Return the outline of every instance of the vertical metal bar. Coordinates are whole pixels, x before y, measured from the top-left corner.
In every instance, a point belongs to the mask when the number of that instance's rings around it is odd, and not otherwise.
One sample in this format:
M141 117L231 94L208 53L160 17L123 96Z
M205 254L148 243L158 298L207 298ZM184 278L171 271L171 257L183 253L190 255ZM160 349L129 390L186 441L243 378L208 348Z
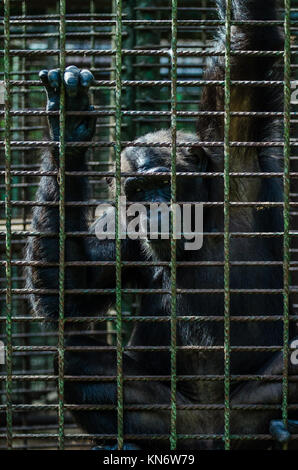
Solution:
M60 164L59 169L60 199L59 197L59 219L60 223L59 230L59 317L58 340L58 393L59 403L58 410L59 430L58 445L60 450L64 450L64 321L65 279L65 95L63 78L65 67L65 47L66 27L65 22L66 0L59 0L59 13L60 17L59 26L59 39L60 43L59 62L61 77L60 110L59 116L60 122L59 160Z
M11 450L13 445L12 426L12 336L12 270L11 266L12 252L12 244L11 223L12 217L11 194L11 147L10 143L11 131L11 119L10 112L12 103L11 98L10 71L10 0L4 0L4 72L5 94L5 131L4 135L5 145L5 188L6 186L5 203L6 231L6 340L7 344L6 353L6 408L7 430L7 448Z
M175 450L177 443L177 429L176 424L177 418L176 395L177 382L176 361L176 339L177 329L176 306L177 295L176 288L176 240L174 237L174 227L176 227L176 217L175 210L171 210L172 225L171 234L171 433L170 440L171 450ZM172 14L171 37L171 206L176 203L176 162L177 140L177 4L178 0L172 0Z
M20 104L21 109L25 109L26 101L25 97L26 89L24 85L21 89ZM23 39L22 40L22 49L25 50L26 48L26 39L25 37L27 30L26 24L22 28ZM23 220L23 230L26 230L26 222L27 210L25 206L22 210ZM26 19L26 1L24 0L22 2L22 16ZM21 58L21 69L24 73L26 65L26 58L25 56ZM25 129L26 120L25 116L21 116L21 126ZM23 200L27 200L26 199L27 192L24 187L22 191L22 196ZM23 149L22 153L21 162L24 166L25 162L25 152ZM22 132L22 140L25 141L26 137L26 133L24 129ZM22 76L22 80L26 80L25 72ZM24 177L20 179L22 183L26 182Z
M291 0L285 0L284 3L285 12L284 25L285 40L284 47L284 178L284 227L283 248L284 252L283 265L283 277L284 281L283 300L283 313L284 317L283 322L283 369L282 392L282 415L285 426L287 427L288 413L288 367L289 345L289 277L290 255L290 237L289 233L290 227L290 139L290 128L291 120L290 116L291 104L291 51L290 26Z
M134 141L136 134L136 124L134 116L126 116L122 128L122 140ZM134 66L135 58L132 56L124 56L123 61L122 76L123 80L135 80L135 70ZM133 50L135 46L135 29L133 25L127 25L123 31L123 38L122 45L123 49ZM122 109L129 110L135 109L136 91L136 87L126 87L124 95L122 98ZM128 309L133 315L133 305L138 305L140 300L140 295L136 294L133 295L127 294L122 296L122 308L124 312L126 304ZM123 18L131 20L135 20L135 0L126 0L123 5ZM123 332L124 342L125 340L125 336L129 335L131 331L127 324L124 324Z
M90 46L91 50L95 50L95 27L92 23L91 27L91 31ZM90 15L91 13L90 19L93 20L96 18L93 16L95 13L95 2L94 0L90 0L89 5ZM92 55L91 60L90 67L91 65L91 70L94 74L95 64L95 57L96 56ZM91 149L90 150L90 155L93 161L94 159L94 148L93 148ZM94 93L92 90L91 95L91 103L93 106L94 102Z
M22 86L20 89L19 100L18 106L22 109L25 109L26 101L26 87ZM26 133L25 128L26 120L25 116L21 116L19 120L20 124L23 129L20 135L21 140L26 141ZM21 29L22 31L22 37L21 46L24 51L26 48L26 37L27 28L25 24ZM27 207L20 208L21 215L22 213L23 230L26 230L26 225ZM25 186L17 193L16 198L18 199L21 197L25 202L27 193ZM24 73L26 66L26 56L20 58L20 64L17 64ZM26 4L25 0L22 0L21 4L21 8L22 16L25 20L26 16ZM25 163L25 151L23 150L19 152L19 161L23 166ZM24 176L20 178L15 180L24 184L26 179ZM26 75L27 74L23 73L21 78L25 81L26 79ZM21 327L24 331L26 328L26 324ZM23 358L24 362L29 358Z
M91 27L91 43L90 45L92 50L96 49L95 48L95 27L93 24ZM90 0L90 11L91 15L94 15L95 13L95 4L94 0ZM92 71L95 67L95 57L96 56L92 55L91 60L91 69ZM90 19L93 20L96 18L90 15Z
M109 135L109 141L115 141L116 137L115 134L116 130L115 121L116 117L110 115L109 122L110 126ZM116 79L116 59L115 55L111 55L110 65L111 69L110 76L110 80L115 81ZM116 27L113 25L111 29L112 34L111 45L111 49L115 50L117 46L116 41ZM110 97L110 105L111 109L116 108L116 99L115 94L111 90ZM116 14L116 4L115 0L112 3L112 17L114 18ZM113 152L113 147L110 150L110 160L113 161L115 156Z
M148 56L145 59L143 55L139 57L136 57L136 62L135 75L137 80L159 80L161 75L160 68L155 66L160 63L160 57ZM159 29L155 30L144 25L142 29L135 29L135 42L138 49L148 49L148 43L152 47L157 46L157 49L161 44L161 33ZM142 103L137 105L137 110L152 110L152 107L155 100L160 100L163 92L162 88L158 87L137 87L135 92L138 101L142 101ZM137 4L138 10L136 19L141 20L150 20L154 18L160 19L159 2L155 0L151 0L150 6L156 8L156 12L146 11L146 7L149 5L148 0L138 0ZM136 120L136 131L137 135L141 135L152 132L155 127L155 121L151 122ZM142 64L146 64L146 68L142 68ZM152 68L148 66L152 64Z
M30 323L26 321L21 326L21 333L24 334L24 346L30 346ZM29 393L32 386L29 381L25 381L20 385L25 392L22 399L25 404L30 404L30 397ZM28 95L26 95L26 88L24 85L21 89L20 100L20 109L25 109L28 102ZM23 356L22 363L23 370L28 371L30 370L31 358L28 354ZM26 177L23 177L19 180L24 183L24 187L21 191L21 197L23 201L28 200L28 191L26 188ZM20 121L23 129L21 134L21 138L24 142L27 137L27 133L25 129L26 121L26 117L22 116ZM22 73L22 80L26 81L26 75L25 73L27 61L25 56L20 59ZM26 39L27 27L25 24L22 28L23 39L22 37L22 49L26 50L27 43ZM22 210L23 230L26 230L27 209L25 206ZM27 8L26 1L22 0L22 17L26 20ZM22 416L22 426L28 426L28 414L25 412ZM20 163L25 167L26 159L25 153L24 149L21 153ZM23 440L26 449L30 445L27 439ZM22 309L25 309L24 301L22 301Z
M224 423L224 434L225 450L230 449L230 236L229 232L230 220L230 183L229 179L230 167L230 84L231 77L230 68L231 34L231 0L226 0L225 36L225 103L224 126L224 394L225 398Z
M116 241L116 313L117 317L116 326L117 340L116 338L117 352L117 413L118 435L118 450L122 449L123 445L123 355L122 332L122 304L121 300L122 296L121 287L121 251L120 228L120 219L119 215L120 209L121 183L121 132L122 114L121 110L122 98L122 82L121 78L122 62L122 0L116 0L116 29L115 33L116 47L116 98L116 143L115 147L116 157Z
M124 58L125 72L123 78L126 80L134 80L135 78L134 60L135 60L133 56L127 56ZM127 35L123 42L123 49L133 49L135 45L135 36L134 29L133 25L127 26L125 31ZM133 140L135 137L135 130L134 119L132 116L126 118L125 122L126 126L125 129L125 133L123 137L126 140ZM135 87L127 87L125 94L125 107L128 111L134 109L135 101ZM124 5L124 13L127 19L132 20L135 18L135 0L127 0Z

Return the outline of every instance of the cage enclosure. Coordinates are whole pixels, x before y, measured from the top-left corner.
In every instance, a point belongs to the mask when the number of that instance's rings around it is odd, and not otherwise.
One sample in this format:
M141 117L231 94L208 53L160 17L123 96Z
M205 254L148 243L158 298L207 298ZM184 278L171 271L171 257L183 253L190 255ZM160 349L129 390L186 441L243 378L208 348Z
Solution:
M4 0L0 6L0 83L6 86L6 100L0 107L0 338L5 348L5 364L0 364L0 449L88 449L107 440L107 436L91 436L74 421L70 411L96 409L96 404L67 403L64 396L64 382L79 382L80 374L71 377L64 372L65 346L64 337L74 335L96 338L100 348L116 351L117 376L106 379L117 383L117 432L112 441L121 448L125 439L125 421L126 405L123 390L128 382L121 365L121 357L125 351L135 351L128 340L136 322L167 324L169 331L170 366L167 374L159 379L169 384L172 392L170 404L133 402L130 409L168 409L170 418L169 434L146 436L153 446L158 439L166 440L173 450L183 440L220 440L227 449L233 441L262 441L265 448L273 448L272 437L269 432L259 436L245 432L233 437L229 428L230 409L229 398L230 387L245 378L232 376L229 367L230 353L234 346L229 343L229 326L232 321L229 311L229 300L232 295L227 276L222 287L224 313L219 320L223 333L222 345L206 344L206 348L221 348L224 367L222 374L210 376L209 380L220 380L226 393L222 402L217 404L222 413L225 425L222 433L212 437L197 433L187 436L177 432L176 416L183 407L177 403L177 385L190 380L201 380L208 386L208 381L185 372L176 373L178 344L175 329L180 321L175 271L179 269L174 248L169 259L163 262L172 269L170 291L171 314L168 318L146 316L140 309L142 296L147 295L146 290L121 286L121 256L116 263L115 303L110 307L107 315L82 316L70 322L64 319L65 273L68 268L65 250L65 227L60 223L59 240L59 326L55 327L33 313L29 302L32 292L26 286L26 266L31 264L25 257L25 247L30 237L43 237L31 227L33 207L37 205L36 193L42 174L40 160L51 139L48 130L45 93L38 75L41 70L74 65L81 69L89 69L96 78L90 89L91 102L97 116L96 132L88 156L87 176L91 185L91 193L87 201L75 201L89 207L89 223L93 222L102 204L111 198L106 176L114 176L116 181L116 194L120 195L121 177L120 152L135 139L161 129L172 129L172 201L175 176L175 135L177 131L194 132L198 116L205 69L210 58L219 21L214 0L150 0L125 0L89 0L85 2L60 0ZM286 1L279 11L279 26L286 31L285 50L278 68L288 72L282 83L264 81L259 87L281 87L285 96L284 112L278 116L285 121L283 149L285 163L280 176L288 190L284 202L274 204L283 208L284 232L272 235L284 240L284 257L281 263L284 275L283 289L271 292L283 299L283 309L280 313L266 311L267 319L255 314L238 319L244 329L248 323L266 322L271 327L278 320L283 322L283 346L255 344L252 338L242 348L249 350L284 351L284 358L288 354L289 322L297 321L298 257L297 233L298 175L296 101L295 94L298 82L297 63L297 0ZM286 367L280 377L270 378L283 385L283 395L276 409L286 421L288 410L297 411L298 404L287 404L288 373ZM63 194L66 174L57 173L61 191L58 216L63 220L66 204ZM221 210L229 206L227 179L229 169L226 165L222 172L227 192ZM153 344L138 347L144 354L165 349ZM190 410L207 409L208 405L196 398ZM199 319L193 319L197 312L187 312L189 322L204 323L204 311ZM226 250L221 265L227 274L231 263ZM226 224L223 236L227 244L230 238L229 228ZM218 86L226 90L229 85L227 76ZM263 380L250 373L246 373L246 380ZM147 380L145 371L143 376L132 378L137 382ZM101 379L90 374L89 380L91 384ZM266 201L256 206L258 210L266 209ZM246 414L262 408L251 408L247 405ZM54 369L54 358L58 352L58 367ZM231 19L224 22L225 26L231 28ZM74 259L79 269L84 263ZM226 152L230 142L226 134ZM289 295L294 308L289 308ZM61 153L66 152L62 141Z

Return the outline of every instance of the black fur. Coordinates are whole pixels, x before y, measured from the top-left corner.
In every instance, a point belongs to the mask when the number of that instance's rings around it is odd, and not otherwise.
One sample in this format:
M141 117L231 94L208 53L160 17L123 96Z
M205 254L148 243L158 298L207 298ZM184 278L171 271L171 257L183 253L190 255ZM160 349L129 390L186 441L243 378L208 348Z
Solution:
M222 346L224 335L223 321L212 321L213 316L224 316L224 293L207 294L177 294L177 316L207 316L209 321L177 321L177 346ZM238 322L231 321L231 346L262 346L283 345L283 327L280 321ZM230 232L283 232L281 208L261 209L230 206ZM230 237L230 261L283 261L282 240L270 237ZM283 266L247 266L231 264L230 289L283 289ZM274 172L282 170L282 149L254 147L231 147L231 171ZM231 92L231 111L263 111L282 110L282 88L233 86ZM283 184L276 178L231 178L231 202L283 201ZM65 375L116 375L116 352L68 351L66 355ZM232 28L232 50L283 50L283 37L276 26L238 26ZM194 351L177 349L177 375L224 375L224 350ZM230 141L270 141L284 138L280 121L257 117L232 117ZM283 294L237 293L231 292L231 316L281 315L283 311ZM65 396L68 403L109 405L117 403L116 383L107 381L85 382L65 382ZM95 237L70 237L66 238L66 261L115 261L115 246L113 241L100 241ZM224 430L224 415L222 410L192 411L177 409L177 432L181 434L219 434ZM170 148L131 147L122 153L122 169L146 173L155 167L170 171ZM225 401L223 381L178 381L177 404L221 404ZM123 354L124 375L170 375L170 352L131 352ZM66 289L115 288L115 269L109 265L104 267L66 267ZM178 201L223 202L223 178L178 178ZM282 363L281 356L265 352L231 352L230 374L237 375L268 373L275 367L275 373L281 373ZM206 147L200 149L178 148L177 171L223 171L223 147ZM124 386L124 404L170 404L171 391L168 381L127 381ZM170 411L124 411L124 430L126 434L165 434L170 432ZM177 267L177 289L224 289L223 265L203 267ZM231 80L267 80L272 78L277 58L233 56L231 60ZM231 382L232 404L281 402L281 386L277 384L260 385ZM165 267L140 269L129 267L122 269L122 286L170 289L170 269ZM275 411L231 411L231 430L232 434L268 433L270 420L281 416ZM66 295L65 316L103 315L115 301L114 295ZM129 346L170 346L170 326L169 322L136 322ZM170 253L168 242L122 241L122 260L170 260ZM117 411L79 411L74 415L82 427L89 433L116 435L117 431ZM275 0L233 0L232 19L271 20L276 18ZM177 261L223 262L223 237L205 235L202 250L186 252L178 242ZM27 259L59 263L58 237L31 237L27 250ZM58 267L29 267L27 272L28 288L58 289ZM32 229L44 232L59 232L58 207L41 207L34 208ZM142 295L141 312L143 316L171 316L171 295ZM223 117L201 117L197 124L197 135L201 141L223 141ZM30 303L37 314L58 320L58 296L33 294ZM66 206L66 232L88 231L86 208ZM80 176L67 176L66 201L88 200L88 181ZM201 110L224 111L224 88L206 86L203 93ZM223 231L223 206L204 209L204 232L214 234ZM37 196L38 201L59 201L59 186L56 177L42 177ZM222 448L220 440L178 440L178 448ZM130 200L169 199L160 189L151 190L148 176L142 196L135 192L130 193ZM212 60L206 72L205 79L223 80L225 73L223 57ZM85 170L85 153L74 154L70 147L66 154L67 168L73 170ZM82 120L67 122L67 139L76 141L82 134ZM83 337L79 335L66 338L67 345L95 346L100 344L92 337ZM171 132L162 131L142 137L143 142L171 142ZM58 156L54 153L43 157L42 169L51 170L59 168ZM169 441L144 439L140 446L147 448L162 449L169 447ZM220 28L215 48L224 50L224 29ZM217 0L220 16L225 17L225 0ZM178 133L178 141L190 141L198 138ZM57 108L59 102L59 89L50 98ZM57 119L50 122L54 136L58 125ZM86 91L82 90L82 108L86 109ZM266 447L263 441L255 441L253 446ZM67 109L73 109L72 100L67 99ZM244 447L250 447L249 442L244 441Z

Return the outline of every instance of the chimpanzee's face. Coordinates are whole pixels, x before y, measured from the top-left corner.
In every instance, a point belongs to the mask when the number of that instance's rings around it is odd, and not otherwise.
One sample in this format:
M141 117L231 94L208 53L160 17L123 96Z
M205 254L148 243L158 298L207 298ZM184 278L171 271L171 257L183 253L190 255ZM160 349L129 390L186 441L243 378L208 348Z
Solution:
M142 220L146 230L145 242L159 257L165 258L169 256L170 250L171 218L170 214L171 202L176 200L177 204L191 202L201 202L206 200L206 189L202 178L198 176L190 176L192 172L204 171L199 154L195 154L190 147L177 147L176 158L176 178L172 180L171 175L172 162L171 135L170 131L162 131L152 134L148 134L135 142L139 144L148 144L144 146L127 147L122 154L122 172L130 174L122 181L122 192L126 197L127 203L136 203L141 204L145 207ZM197 140L195 136L187 134L177 133L177 143L188 142L193 142ZM161 144L163 142L169 146L154 146L149 144ZM181 240L177 240L178 249L182 249ZM174 193L173 186L176 182L176 190Z

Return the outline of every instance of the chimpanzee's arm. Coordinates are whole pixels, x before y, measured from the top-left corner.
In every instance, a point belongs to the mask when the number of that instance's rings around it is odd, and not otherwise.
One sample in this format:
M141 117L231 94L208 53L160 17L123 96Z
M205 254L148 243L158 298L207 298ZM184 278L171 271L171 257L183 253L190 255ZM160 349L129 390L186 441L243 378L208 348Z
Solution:
M55 176L42 176L36 198L38 203L33 212L33 231L42 232L41 236L31 236L27 248L27 260L48 265L29 266L27 270L27 288L32 289L31 304L36 313L44 317L57 318L59 309L59 299L57 293L39 293L37 289L57 290L59 286L59 230L60 226L59 207L59 197L60 191L59 178ZM76 232L75 236L66 236L65 245L65 263L91 261L115 261L115 240L96 240L88 234L88 209L81 205L70 205L66 203L88 202L89 186L86 176L66 175L65 186L65 233ZM115 266L108 266L91 268L86 266L67 266L65 270L65 289L72 289L113 288L115 287ZM94 109L89 104L88 90L93 78L92 74L86 70L81 71L72 65L66 69L64 76L66 111L86 111ZM113 301L113 295L105 295L65 294L65 315L72 316L90 314L96 307L97 313L107 309ZM74 115L66 117L65 142L87 142L92 139L95 128L95 117ZM61 75L59 70L41 71L40 77L46 88L48 97L47 109L51 111L59 109ZM87 170L86 159L87 147L66 147L65 164L66 172L83 172ZM59 150L55 147L52 151L43 156L41 171L60 171ZM54 141L60 141L59 125L59 115L49 117L50 132ZM124 241L122 245L123 257L129 258L129 244ZM137 258L138 244L134 242L133 250ZM43 236L46 232L50 236ZM48 264L55 263L54 267Z
M283 400L283 393L282 378L284 369L283 352L274 354L271 360L257 373L263 377L270 376L280 376L279 382L273 381L252 381L238 387L232 394L231 403L232 407L236 405L281 405ZM278 442L282 443L287 442L290 438L290 433L297 433L298 429L298 420L289 420L287 428L281 419L276 419L272 420L273 412L269 408L269 411L252 410L248 412L245 422L245 434L254 434L267 433L270 420L270 431L272 435ZM294 350L290 350L288 369L289 378L288 403L296 403L298 394L298 382L290 379L292 375L297 375L298 371L298 367L291 359ZM241 423L241 414L244 411L232 411L232 421ZM276 418L281 414L277 411ZM297 337L295 341L297 344Z
M277 25L240 25L231 25L231 38L230 75L231 81L261 81L278 79L278 72L275 66L278 59L274 54L270 55L270 51L283 51L284 43L281 31ZM247 83L243 85L232 84L230 88L231 111L265 111L282 110L282 87L251 85ZM237 21L265 20L269 22L276 19L276 0L232 0L231 20ZM265 118L249 117L231 117L230 140L235 141L255 141L262 140L264 128L268 122ZM223 141L224 117L213 117L200 117L197 124L197 129L200 139L207 141ZM203 89L201 104L201 109L207 111L224 111L225 91L223 86L208 86ZM225 57L223 55L213 57L205 73L204 79L224 81L226 76ZM224 25L219 30L215 50L223 53L226 48L226 29ZM226 20L226 0L216 0L221 20ZM245 55L246 51L269 51L269 55L259 56L257 54ZM244 51L243 55L232 55L238 51Z

